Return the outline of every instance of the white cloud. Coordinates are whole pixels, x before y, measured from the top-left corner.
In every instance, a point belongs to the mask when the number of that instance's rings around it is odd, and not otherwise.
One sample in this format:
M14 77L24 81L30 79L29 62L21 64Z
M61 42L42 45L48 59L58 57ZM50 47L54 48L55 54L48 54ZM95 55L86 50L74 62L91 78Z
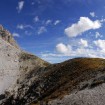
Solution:
M78 47L74 50L73 51L73 46L69 45L66 45L62 43L61 43L57 45L56 48L57 52L61 54L63 55L61 56L69 56L73 57L74 56L78 56L82 55L83 57L84 53L86 56L87 53L85 52L88 52L86 48L84 47L78 46L80 47ZM57 57L57 54L56 55ZM58 55L59 57L59 54Z
M75 37L82 34L82 33L91 29L95 30L96 29L100 28L101 26L101 24L99 20L93 21L91 20L87 17L80 17L80 19L77 23L73 24L69 27L65 29L65 34L70 37Z
M24 1L20 1L19 3L18 1L18 8L17 6L18 13L20 13L24 6Z
M54 59L55 59L54 62L56 62L56 59L59 59L57 62L63 61L70 58L79 57L85 57L98 58L96 57L101 58L105 58L105 45L104 47L105 43L105 40L100 40L102 39L98 40L92 41L94 42L89 45L88 43L88 46L84 44L84 45L88 47L81 47L79 43L75 46L71 45L70 44L66 45L62 43L57 44L56 49L57 52L52 53L48 52L43 53L42 52L41 57L49 61L50 59L50 61ZM81 42L84 43L84 41ZM93 47L90 47L91 46ZM49 59L46 59L47 58Z
M66 54L70 53L72 49L70 45L67 46L62 43L59 43L56 47L57 51L61 53Z
M72 46L71 47L72 49L69 49L66 45L62 44L65 46L59 46L59 50L60 49L59 51L57 47L56 50L57 48L57 53L45 53L41 54L42 57L47 58L56 58L54 59L59 58L61 58L61 62L62 61L65 59L62 60L62 58L66 58L66 59L70 58L79 57L88 57L97 58L97 57L101 58L105 58L104 54L105 52L103 52L100 50L96 50L88 48L82 47L83 48L79 47L75 49L74 50Z
M17 28L22 30L26 28L31 28L32 29L34 28L30 25L27 25L19 24L18 23Z
M56 20L54 23L54 25L56 25L60 23L61 21L60 20Z
M104 52L105 54L105 49L99 49L101 50L97 49L96 50L91 48L86 47L88 48L84 47L78 47L75 49L74 50L72 46L71 47L72 49L69 49L65 44L65 48L66 48L68 49L63 51L63 49L61 50L56 49L58 53L58 54L53 55L51 56L56 56L54 55L59 56L61 56L59 54L63 54L61 55L62 57L64 56L68 57L66 56L71 57L98 57L105 58Z
M21 24L16 26L18 27L16 28L20 29L24 29L24 26Z
M61 61L64 61L65 59L64 55L63 57L62 54L58 54L48 53L43 53L39 55L41 56L41 58L49 62L53 63L57 63Z
M88 47L88 43L87 40L82 39L81 38L79 43L81 47Z
M33 26L29 25L24 25L24 28L29 28L33 29Z
M91 45L88 45L87 41L82 39L80 39L80 41L77 46L76 47L75 49L74 47L70 45L66 45L62 43L58 44L57 43L56 50L56 51L59 53L54 55L53 53L53 56L57 55L55 56L61 56L59 54L62 54L62 56L79 57L98 57L105 58L105 40L101 40L101 39L93 41L93 44L91 48L89 46ZM80 46L80 42L82 42L81 43L83 47Z
M100 48L102 52L105 52L105 40L97 39L99 40L94 41L94 44L99 48Z
M51 24L52 20L48 19L50 20L47 20L45 24L47 25Z
M15 37L19 37L21 36L17 33L16 33L11 34Z
M93 17L95 17L95 12L90 12L90 15Z
M52 58L50 59L54 58L56 59L57 58L66 58L81 57L96 57L105 58L105 40L96 40L91 43L90 43L88 39L88 41L84 39L80 38L82 39L78 39L73 43L71 42L68 44L67 45L63 43L58 43L56 46L56 51L58 52L50 53L43 53L42 56L44 58ZM70 37L75 37L82 34L84 32L92 29L94 30L100 28L101 26L102 25L100 20L91 21L93 20L91 20L87 17L80 17L80 19L77 23L73 24L69 27L65 29L66 36L67 34ZM98 32L96 32L96 36L99 37L100 37L100 33Z
M105 22L105 19L103 18L99 21L101 22Z
M41 26L38 31L38 35L43 34L41 33L47 32L47 29L43 26Z
M96 32L95 35L96 38L102 37L102 35L98 32Z
M39 22L39 17L37 15L34 19L34 22Z

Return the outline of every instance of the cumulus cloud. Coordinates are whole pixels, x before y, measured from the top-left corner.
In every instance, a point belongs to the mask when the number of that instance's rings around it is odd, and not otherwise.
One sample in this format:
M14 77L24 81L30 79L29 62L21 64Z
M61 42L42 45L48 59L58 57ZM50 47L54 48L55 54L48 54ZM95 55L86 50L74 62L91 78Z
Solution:
M41 33L47 32L47 29L43 26L41 26L38 31L38 35L43 34Z
M76 39L76 41L72 43L71 41L69 44L67 44L67 45L63 43L58 43L56 46L56 51L58 52L54 53L46 53L44 54L43 52L42 56L46 58L53 58L56 57L54 58L72 57L70 58L77 57L97 57L104 58L105 56L105 49L104 44L105 46L105 40L101 40L101 39L93 41L92 43L88 42L90 41L82 38L80 39ZM68 26L65 30L65 34L71 38L71 37L75 37L82 34L82 33L92 29L93 30L100 28L102 25L100 20L91 21L93 20L91 20L87 17L80 17L79 21L78 22L73 24L69 27ZM95 34L97 38L100 37L101 37L99 32L95 32L97 33ZM74 40L70 40L72 41Z
M93 21L91 20L87 17L80 17L80 20L76 23L72 24L71 26L66 28L65 30L65 34L70 37L75 37L82 34L83 32L93 29L93 30L97 29L101 27L101 22L99 20Z
M81 38L79 43L81 47L88 47L88 43L87 40L82 39Z
M76 57L98 57L105 58L105 40L101 40L101 39L93 41L94 42L90 45L88 45L88 42L86 40L82 39L81 38L78 44L74 49L74 46L72 45L68 45L70 44L66 45L62 43L57 44L56 49L56 51L59 53L54 55L54 54L51 56L60 56L61 53L61 56L65 56ZM81 43L81 47L80 45ZM93 47L90 47L91 46Z
M72 57L70 58L77 57L94 57L97 58L95 57L105 58L104 54L105 52L103 52L100 50L96 50L89 48L83 47L79 47L75 49L73 49L72 45L70 49L69 50L68 45L67 47L64 43L63 45L65 46L61 46L61 45L57 47L56 48L56 49L58 53L44 53L43 52L42 57L53 57L57 58L57 57L61 58L66 57Z
M39 22L39 17L37 15L34 19L34 22Z
M54 25L56 25L60 23L61 21L60 20L56 20L54 23Z
M95 12L90 12L90 15L93 17L95 17Z
M66 44L60 43L56 46L57 51L61 53L66 54L70 53L72 49L70 45L66 45L68 46L64 45Z
M94 44L99 48L100 48L102 52L105 52L105 40L97 39L99 40L94 41Z
M28 25L18 24L17 27L17 29L21 29L22 30L26 28L31 28L32 29L34 28L30 25Z
M21 36L17 33L16 33L11 34L15 37L19 37Z
M103 18L99 21L101 22L105 22L105 19Z
M24 1L20 1L19 3L18 1L18 8L17 6L18 13L20 13L24 6Z
M73 46L69 45L66 45L62 43L58 43L60 44L57 44L56 49L58 53L63 54L62 56L78 56L83 55L81 56L88 54L90 54L85 52L90 52L88 51L90 50L84 47L79 46L79 47L74 50L73 51ZM59 57L59 54L58 55ZM57 55L56 54L56 56L57 56Z
M48 52L44 53L41 54L41 57L45 59L47 58L51 58L60 59L57 61L59 62L59 60L61 61L63 61L69 58L80 57L87 57L98 58L96 57L101 58L105 58L105 45L104 47L105 43L105 40L101 40L101 39L93 41L91 44L89 43L88 42L88 47L87 44L86 45L87 41L83 39L81 40L80 38L80 40L83 44L83 45L87 46L87 47L81 47L79 42L78 45L76 46L69 44L67 45L63 43L60 43L56 45L56 50L57 52L52 53ZM52 59L48 59L50 60ZM56 63L56 60L55 61Z

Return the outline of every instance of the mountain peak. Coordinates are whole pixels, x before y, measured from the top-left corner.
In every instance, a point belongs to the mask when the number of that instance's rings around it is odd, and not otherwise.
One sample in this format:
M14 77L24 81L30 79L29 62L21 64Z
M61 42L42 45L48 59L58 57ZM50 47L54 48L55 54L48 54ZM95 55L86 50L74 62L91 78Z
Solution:
M0 30L3 30L3 27L0 23Z
M9 43L13 46L17 48L19 48L19 47L14 39L12 35L8 30L4 29L4 28L1 24L0 26L0 37L4 40Z

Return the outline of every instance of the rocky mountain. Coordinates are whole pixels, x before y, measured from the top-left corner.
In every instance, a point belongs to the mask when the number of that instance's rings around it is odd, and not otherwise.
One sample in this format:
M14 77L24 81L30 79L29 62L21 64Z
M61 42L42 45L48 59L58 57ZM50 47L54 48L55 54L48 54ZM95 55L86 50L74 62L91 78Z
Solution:
M0 105L105 105L105 100L104 102L105 96L105 59L97 58L79 58L71 59L67 61L61 63L55 64L51 64L41 59L34 55L28 53L20 49L17 44L13 41L12 42L2 37L1 33L0 44L1 44L0 49L0 56L1 54L0 63L0 79L1 77L0 86ZM14 40L12 36L11 35L12 41L13 39Z
M0 37L4 40L12 45L17 48L19 48L19 47L14 39L11 34L8 30L4 29L2 25L0 25Z
M10 33L5 29L1 26L0 27L0 94L1 94L0 98L2 99L3 94L8 91L11 93L12 93L13 88L16 88L17 84L19 78L24 79L25 79L25 78L28 74L28 73L39 69L40 68L45 67L50 64L41 59L20 49L19 47Z

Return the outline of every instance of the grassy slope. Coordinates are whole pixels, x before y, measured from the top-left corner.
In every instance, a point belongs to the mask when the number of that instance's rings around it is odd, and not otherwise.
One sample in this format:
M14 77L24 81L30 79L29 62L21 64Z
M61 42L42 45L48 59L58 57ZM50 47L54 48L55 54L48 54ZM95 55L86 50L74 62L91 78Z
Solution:
M105 73L105 61L104 59L94 58L79 58L75 59L69 60L65 62L58 64L52 66L54 67L50 67L47 69L51 69L48 72L43 75L42 79L45 85L44 86L41 91L42 91L41 96L42 97L38 99L41 100L47 101L60 97L58 98L62 98L65 95L70 93L74 90L79 88L79 84L82 82L90 80L90 79L94 79L98 74L102 74Z

